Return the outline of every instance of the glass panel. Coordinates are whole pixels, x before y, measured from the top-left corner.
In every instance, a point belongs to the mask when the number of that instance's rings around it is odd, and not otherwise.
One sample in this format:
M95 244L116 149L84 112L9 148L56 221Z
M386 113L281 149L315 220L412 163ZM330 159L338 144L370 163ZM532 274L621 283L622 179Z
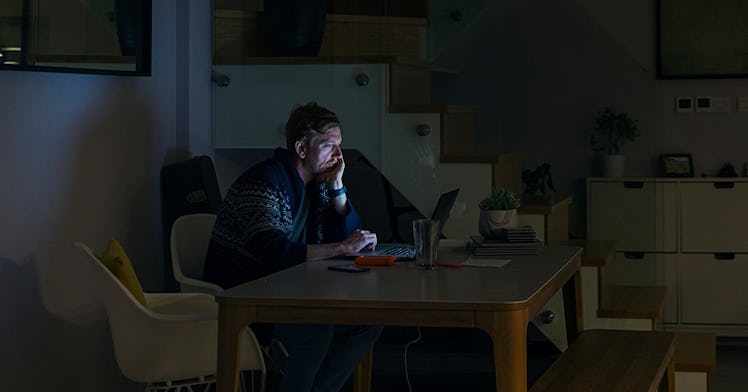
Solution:
M375 166L380 166L380 146L381 114L384 110L383 77L384 65L246 65L230 66L215 66L214 101L214 146L218 148L272 148L285 146L283 128L294 105L315 101L335 112L341 121L344 148L357 148ZM356 83L356 75L367 74L370 83L363 86Z

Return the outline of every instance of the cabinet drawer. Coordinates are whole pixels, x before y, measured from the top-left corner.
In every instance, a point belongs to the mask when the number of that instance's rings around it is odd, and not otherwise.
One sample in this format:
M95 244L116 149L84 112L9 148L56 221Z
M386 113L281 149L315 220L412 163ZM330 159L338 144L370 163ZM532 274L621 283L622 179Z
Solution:
M663 313L663 320L667 323L676 323L678 319L677 314L678 283L677 274L677 264L678 256L674 254L661 254L638 252L617 252L615 261L606 267L607 284L612 285L643 286L662 286L666 287L665 303Z
M590 181L588 199L588 238L595 240L619 240L618 249L627 251L662 252L676 252L676 183L656 183L652 181Z
M680 277L682 300L682 315L681 319L683 323L711 324L748 324L748 286L745 281L748 276L748 255L740 254L736 255L731 259L725 259L726 254L716 258L714 254L690 254L679 256L680 266Z
M748 183L742 182L723 182L684 183L680 184L681 209L682 252L748 252L748 242L744 228L748 215L748 209L745 205L748 201Z

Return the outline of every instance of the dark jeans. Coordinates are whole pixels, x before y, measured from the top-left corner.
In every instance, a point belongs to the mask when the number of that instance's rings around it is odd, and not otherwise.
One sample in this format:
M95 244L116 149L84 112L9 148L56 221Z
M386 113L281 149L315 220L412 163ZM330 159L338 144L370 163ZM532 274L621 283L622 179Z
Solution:
M382 332L382 327L378 326L313 325L299 324L276 324L274 330L274 338L283 343L289 355L286 361L280 391L285 392L301 392L305 391L326 392L339 391L353 372L356 366L360 361L370 350Z

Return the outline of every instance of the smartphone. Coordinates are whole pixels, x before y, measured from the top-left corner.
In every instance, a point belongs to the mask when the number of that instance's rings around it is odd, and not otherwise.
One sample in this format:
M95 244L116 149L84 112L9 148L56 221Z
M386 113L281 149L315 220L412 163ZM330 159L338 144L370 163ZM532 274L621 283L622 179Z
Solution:
M337 265L329 266L328 269L330 270L346 272L366 272L370 270L370 268L364 267L360 267L353 264L346 264L342 265Z

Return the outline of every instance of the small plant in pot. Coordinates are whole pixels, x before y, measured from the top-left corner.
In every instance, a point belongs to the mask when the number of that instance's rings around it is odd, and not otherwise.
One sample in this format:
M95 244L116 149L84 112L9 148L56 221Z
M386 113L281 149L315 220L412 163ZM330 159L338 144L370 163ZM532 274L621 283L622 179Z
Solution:
M479 219L479 232L484 238L491 239L505 239L505 229L518 227L517 209L520 207L520 201L516 195L509 189L500 187L494 187L489 195L479 203L480 212Z
M622 177L624 173L625 163L625 156L620 153L622 145L626 142L634 142L639 135L639 132L637 120L632 119L627 113L614 111L611 107L607 107L598 112L594 122L593 133L590 140L592 150L596 152L604 152L603 161L603 175L606 177Z

